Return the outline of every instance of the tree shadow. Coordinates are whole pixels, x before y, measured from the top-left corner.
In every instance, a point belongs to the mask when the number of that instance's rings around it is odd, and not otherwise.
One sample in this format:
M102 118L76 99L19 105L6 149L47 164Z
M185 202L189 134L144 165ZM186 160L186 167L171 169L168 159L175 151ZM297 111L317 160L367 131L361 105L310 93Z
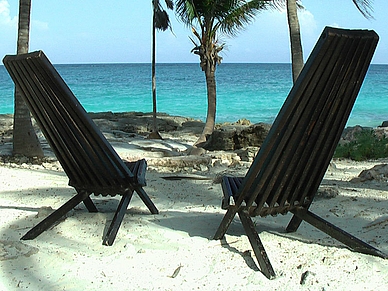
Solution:
M17 200L12 198L24 194L32 197L36 206L15 203L0 205L0 211L15 210L22 212L4 226L0 235L0 244L2 251L13 250L17 256L10 255L3 258L1 263L4 274L8 274L10 283L16 285L20 282L14 282L15 278L22 278L29 275L31 281L37 283L30 289L36 289L43 284L47 286L47 290L55 290L59 287L49 279L39 277L31 278L34 274L25 266L34 266L38 268L44 268L48 262L38 262L36 258L42 245L49 244L60 237L60 245L69 246L76 252L93 249L100 252L102 237L117 207L120 197L111 197L91 196L101 214L89 213L82 203L76 208L71 216L75 227L81 227L82 223L79 218L86 216L99 221L92 232L84 235L96 235L95 241L98 246L90 246L87 242L67 237L55 228L46 231L44 236L37 238L34 242L18 241L22 234L43 218L33 218L42 206L50 206L54 208L63 204L75 194L74 189L69 187L46 187L48 188L28 189L25 194L18 191L5 193L9 201ZM139 198L133 198L126 213L120 232L129 223L134 225L139 217L139 223L144 223L186 233L191 237L200 237L211 241L225 213L219 208L222 191L220 186L191 180L173 181L164 181L159 173L151 179L145 189L147 193L156 198L154 202L160 211L160 215L147 215L147 209ZM368 197L364 197L355 192L354 197L339 195L330 199L319 198L312 204L311 211L359 238L366 241L386 253L388 252L388 242L385 229L388 223L371 224L376 218L385 215L388 208L388 199ZM328 247L346 248L342 244L304 222L296 233L286 233L285 229L291 217L289 214L266 218L254 217L253 221L259 234L264 232L309 244L317 244ZM241 256L252 270L259 270L249 251L237 249L232 242L225 239L221 241L221 246ZM227 232L229 236L245 237L245 232L237 216L233 221ZM42 205L43 201L54 196L53 205ZM175 183L183 183L183 191L192 188L185 193L181 193ZM348 182L333 181L344 188L349 186ZM164 184L166 193L160 191L160 183ZM170 203L176 203L176 207L169 207ZM116 251L114 247L106 253ZM196 195L195 199L189 195ZM204 203L199 205L199 200Z

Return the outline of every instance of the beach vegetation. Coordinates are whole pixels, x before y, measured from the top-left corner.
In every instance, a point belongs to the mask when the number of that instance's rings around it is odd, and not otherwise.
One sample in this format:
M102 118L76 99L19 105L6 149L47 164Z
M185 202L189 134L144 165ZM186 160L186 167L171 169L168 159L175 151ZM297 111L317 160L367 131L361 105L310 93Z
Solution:
M217 35L230 36L236 36L238 32L253 20L255 15L260 11L267 8L272 5L272 1L253 1L219 0L210 1L190 0L178 0L176 3L176 12L179 19L186 25L191 28L194 37L190 39L195 44L191 52L198 55L200 59L200 66L205 75L207 90L207 103L208 105L205 125L202 133L194 145L200 147L206 144L207 139L211 135L215 128L216 108L216 81L215 76L216 66L220 64L222 60L220 53L223 49L225 44L220 41Z
M167 13L166 9L164 9L159 0L152 0L153 14L153 18L152 23L153 21L152 40L152 85L153 107L153 121L152 130L148 138L161 139L160 133L158 132L157 119L157 110L156 87L156 30L165 31L170 28L171 30L171 24L168 13ZM174 4L172 0L165 0L165 4L167 8L173 10Z
M42 148L33 127L30 112L23 98L17 89L15 87L15 107L14 112L13 135L13 155L23 155L29 157L42 157L44 156ZM30 20L31 0L19 0L19 16L18 29L17 50L17 54L28 53L29 43Z
M372 160L370 159L388 158L388 137L384 135L379 136L372 130L363 130L354 134L355 139L350 142L338 145L333 158L347 158L357 161Z

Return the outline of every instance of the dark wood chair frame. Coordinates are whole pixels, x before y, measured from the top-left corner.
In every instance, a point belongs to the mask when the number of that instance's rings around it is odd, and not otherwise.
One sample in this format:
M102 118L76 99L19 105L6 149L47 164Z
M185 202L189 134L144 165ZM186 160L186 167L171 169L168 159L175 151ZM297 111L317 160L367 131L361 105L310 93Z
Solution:
M147 165L144 159L134 162L124 162L116 152L100 131L67 85L42 51L31 53L4 57L3 62L16 86L16 90L19 90L44 135L67 175L69 179L69 185L75 188L77 194L67 202L38 224L22 237L23 240L33 239L49 228L63 216L82 201L90 212L97 212L97 208L90 197L91 194L107 196L121 195L122 197L107 233L103 237L103 245L112 245L135 190L152 214L157 214L158 210L146 193L143 188L146 184L145 178Z
M355 251L387 258L386 254L351 235L309 211L310 206L331 160L366 74L378 41L378 36L374 31L360 30L349 30L326 27L316 45L278 115L245 177L223 177L222 188L224 195L222 206L227 211L213 239L222 239L234 217L238 215L250 242L263 274L270 279L275 278L275 273L253 223L251 217L293 213L292 218L286 229L287 232L295 232L303 220L343 243ZM231 196L236 203L231 205Z

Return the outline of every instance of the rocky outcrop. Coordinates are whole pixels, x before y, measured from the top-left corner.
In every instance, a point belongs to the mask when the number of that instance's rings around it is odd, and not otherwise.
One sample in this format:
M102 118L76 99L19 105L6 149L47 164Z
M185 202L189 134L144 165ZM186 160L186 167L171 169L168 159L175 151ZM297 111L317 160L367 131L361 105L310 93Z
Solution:
M228 150L226 151L232 150L232 151L250 147L259 147L262 143L269 131L270 125L262 123L259 123L248 126L246 125L234 124L230 124L224 125L218 129L215 130L208 140L204 146L205 150Z
M355 141L355 134L359 133L363 131L374 131L375 135L380 138L384 136L388 136L388 122L383 122L382 126L376 127L378 128L367 127L363 127L359 125L357 125L353 127L349 127L345 128L343 132L339 143L342 144L350 142Z
M383 121L381 126L378 127L388 127L388 121Z
M119 130L127 133L142 134L151 132L153 121L153 117L152 113L132 112L112 113L114 112L103 112L99 113L88 113L102 131L107 130ZM202 131L204 124L202 121L191 118L170 115L163 113L157 113L157 127L160 132L167 132L181 130L190 130L199 133Z
M352 179L351 182L355 183L360 182L371 181L388 182L388 164L379 164L381 165L376 165L372 168L367 170L363 170L358 176L358 177Z

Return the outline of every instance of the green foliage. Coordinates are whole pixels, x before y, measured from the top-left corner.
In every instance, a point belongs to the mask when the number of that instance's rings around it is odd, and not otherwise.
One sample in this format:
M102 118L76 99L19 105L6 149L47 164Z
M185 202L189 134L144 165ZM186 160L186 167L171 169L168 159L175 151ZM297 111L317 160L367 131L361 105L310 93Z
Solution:
M333 158L348 158L353 160L358 161L373 159L384 158L388 157L388 139L385 135L381 137L379 137L375 134L373 130L365 130L355 133L355 140L346 144L338 145Z

